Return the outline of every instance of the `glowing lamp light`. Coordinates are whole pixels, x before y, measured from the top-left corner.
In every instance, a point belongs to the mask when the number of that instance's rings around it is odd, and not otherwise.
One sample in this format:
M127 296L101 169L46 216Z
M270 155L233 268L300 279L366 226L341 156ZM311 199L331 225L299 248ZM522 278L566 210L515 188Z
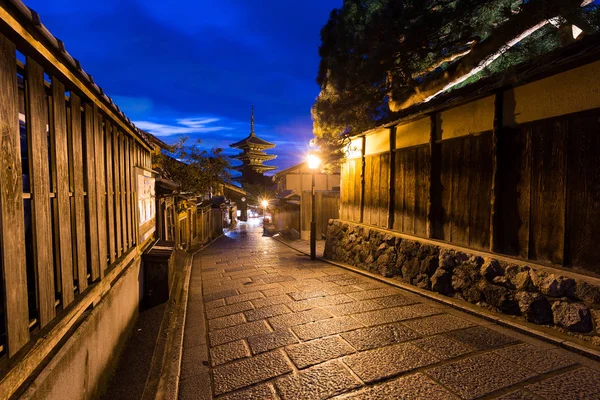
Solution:
M317 156L313 154L309 154L307 158L308 167L313 170L318 168L319 167L321 163L321 159Z
M266 208L269 204L270 203L266 200L262 200L261 203L262 207Z

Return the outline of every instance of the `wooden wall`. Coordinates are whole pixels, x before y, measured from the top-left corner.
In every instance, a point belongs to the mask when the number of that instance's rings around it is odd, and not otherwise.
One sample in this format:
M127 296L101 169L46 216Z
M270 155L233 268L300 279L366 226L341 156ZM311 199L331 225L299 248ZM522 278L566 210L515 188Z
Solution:
M65 76L66 67L58 60L40 50L40 43L20 48L23 62L17 60L17 46L8 38L0 33L0 242L1 290L5 293L0 298L0 356L11 357L28 342L36 332L54 322L61 311L79 300L91 284L100 281L111 267L137 245L136 224L136 201L133 166L150 167L150 155L148 146L133 125L102 97L73 73Z
M380 129L365 133L367 152L359 147L360 159L356 153L343 165L342 172L340 217L346 220L389 229L407 234L439 240L470 248L513 256L518 258L600 274L600 247L595 243L600 234L600 167L597 159L600 152L600 109L596 108L561 116L553 116L523 123L512 122L505 126L510 110L504 109L509 105L515 110L523 106L518 102L525 101L533 108L529 92L510 89L473 102L437 111L388 128L389 141L385 142L386 133ZM369 143L377 143L377 154L369 154ZM530 115L544 115L544 111L529 110ZM514 97L518 92L525 98Z

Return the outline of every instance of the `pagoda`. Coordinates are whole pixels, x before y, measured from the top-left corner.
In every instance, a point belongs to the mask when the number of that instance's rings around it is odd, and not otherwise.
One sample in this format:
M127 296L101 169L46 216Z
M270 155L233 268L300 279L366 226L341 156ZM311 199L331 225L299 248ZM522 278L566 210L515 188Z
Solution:
M241 172L242 176L234 179L241 182L243 187L244 184L267 184L267 178L262 174L278 168L274 166L263 165L263 162L275 159L276 155L267 154L264 150L275 148L276 144L268 142L258 137L255 132L254 125L254 107L252 107L251 122L251 130L249 136L242 140L229 145L230 147L242 150L242 153L232 157L241 161L243 165L235 166L234 169Z

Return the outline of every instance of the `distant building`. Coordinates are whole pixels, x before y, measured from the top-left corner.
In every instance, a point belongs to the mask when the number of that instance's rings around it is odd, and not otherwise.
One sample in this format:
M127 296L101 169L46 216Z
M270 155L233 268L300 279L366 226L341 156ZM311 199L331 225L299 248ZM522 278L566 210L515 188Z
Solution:
M270 177L265 177L264 173L278 168L274 166L263 165L263 162L275 159L276 155L267 154L264 150L271 149L277 146L260 138L256 135L254 128L254 108L252 108L251 125L251 131L249 136L242 140L230 145L230 147L242 150L241 154L231 157L242 161L242 165L233 168L242 173L241 177L233 178L242 183L242 187L246 184L254 185L257 184L266 185L270 184Z
M304 191L310 191L312 187L312 170L309 169L307 163L303 162L276 173L273 177L273 181L277 183L277 194L286 191L292 191L299 195ZM337 170L330 174L319 171L315 173L315 190L319 191L326 190L340 190L340 172Z

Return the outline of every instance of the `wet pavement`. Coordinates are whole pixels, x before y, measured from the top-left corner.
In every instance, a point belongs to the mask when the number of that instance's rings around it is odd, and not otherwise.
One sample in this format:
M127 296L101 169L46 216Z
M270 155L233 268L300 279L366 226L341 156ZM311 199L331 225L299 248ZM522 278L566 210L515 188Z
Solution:
M179 399L364 399L575 399L600 399L600 364L589 359L456 310L378 281L308 257L271 238L263 236L260 224L242 223L238 228L195 255L189 291L179 391Z

